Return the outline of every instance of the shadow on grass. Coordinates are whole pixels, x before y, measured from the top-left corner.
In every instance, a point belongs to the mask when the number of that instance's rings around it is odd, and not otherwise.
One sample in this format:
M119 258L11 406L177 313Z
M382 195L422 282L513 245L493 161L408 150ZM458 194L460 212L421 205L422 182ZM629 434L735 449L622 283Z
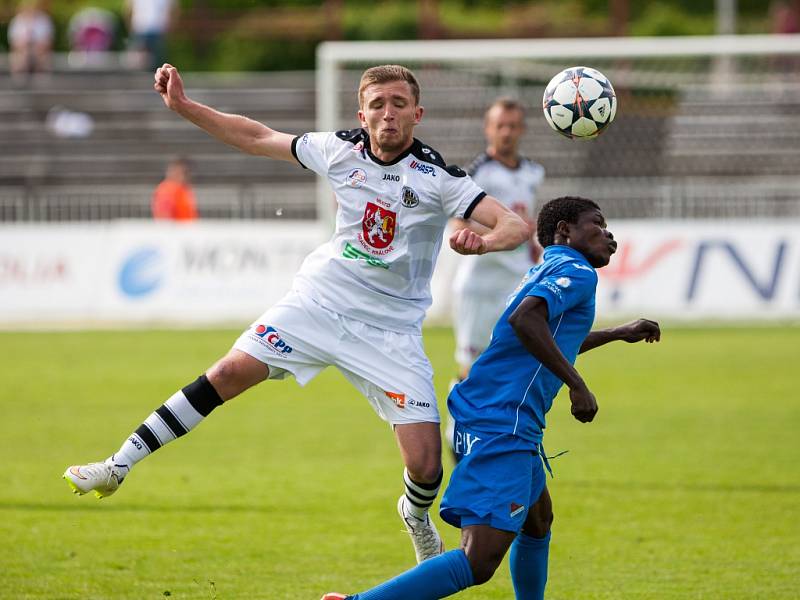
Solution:
M280 512L279 508L267 506L239 505L188 505L184 504L166 505L152 504L148 505L130 504L113 504L106 502L99 504L95 499L89 499L91 502L71 503L69 501L44 503L6 502L0 502L0 511L14 511L18 510L27 511L58 512L90 512L102 511L118 513L126 512L143 513L226 513L257 513L266 514Z
M733 493L748 493L785 494L789 495L800 494L800 484L773 485L769 484L717 484L663 483L655 482L582 480L572 481L560 480L558 486L588 489L601 488L611 490L617 490L655 492L704 492L729 494Z

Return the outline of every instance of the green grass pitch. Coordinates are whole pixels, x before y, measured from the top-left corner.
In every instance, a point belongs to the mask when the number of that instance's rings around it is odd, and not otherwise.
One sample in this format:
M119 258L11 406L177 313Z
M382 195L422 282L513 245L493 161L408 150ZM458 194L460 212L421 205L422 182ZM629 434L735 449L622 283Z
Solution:
M316 600L326 591L359 592L413 565L413 552L394 510L401 487L401 466L391 431L335 370L329 369L303 389L291 381L265 383L220 409L190 435L166 447L138 466L114 498L74 497L60 477L67 465L105 458L168 395L198 375L234 341L237 331L185 331L0 333L0 453L3 473L0 497L0 599L257 599ZM564 393L555 400L545 440L548 452L570 451L552 462L556 477L548 481L555 505L548 599L787 599L800 597L800 361L800 327L666 329L660 345L614 343L579 357L578 365L598 398L600 413L592 425L572 420ZM427 329L425 335L441 401L453 370L451 333L448 329ZM505 564L491 583L460 595L467 600L513 598ZM458 544L458 531L439 524L450 549Z

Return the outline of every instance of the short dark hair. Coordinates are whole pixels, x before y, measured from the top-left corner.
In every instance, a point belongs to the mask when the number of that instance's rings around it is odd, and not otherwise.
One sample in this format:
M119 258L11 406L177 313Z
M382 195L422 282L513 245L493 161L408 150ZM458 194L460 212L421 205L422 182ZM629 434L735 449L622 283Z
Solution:
M404 81L409 84L415 104L418 105L420 100L420 87L417 79L412 71L401 65L381 65L367 69L362 75L360 80L358 94L359 106L363 108L364 97L364 93L367 87L374 84L379 84L388 83L396 81Z
M554 239L557 225L561 220L573 224L577 223L579 215L587 210L600 210L600 206L590 199L576 196L563 196L549 201L540 209L537 221L537 237L542 247L547 247L554 244Z

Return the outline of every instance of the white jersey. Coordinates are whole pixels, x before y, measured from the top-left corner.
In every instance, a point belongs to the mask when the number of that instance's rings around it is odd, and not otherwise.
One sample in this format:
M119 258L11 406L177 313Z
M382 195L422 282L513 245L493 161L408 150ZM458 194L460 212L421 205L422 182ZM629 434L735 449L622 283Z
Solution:
M293 140L292 151L301 165L327 177L337 200L336 226L332 239L308 255L294 279L294 288L330 310L384 329L407 333L420 333L424 315L431 302L430 281L448 219L453 217L468 218L476 204L486 195L462 169L447 165L439 153L415 139L409 149L388 164L371 155L368 133L363 128L346 131L308 133Z
M517 168L510 168L483 153L477 157L468 170L475 183L496 199L517 213L522 209L532 218L535 210L536 192L544 178L544 167L523 157ZM524 244L513 250L461 257L454 284L459 293L511 293L521 278L533 264L530 256L528 244Z

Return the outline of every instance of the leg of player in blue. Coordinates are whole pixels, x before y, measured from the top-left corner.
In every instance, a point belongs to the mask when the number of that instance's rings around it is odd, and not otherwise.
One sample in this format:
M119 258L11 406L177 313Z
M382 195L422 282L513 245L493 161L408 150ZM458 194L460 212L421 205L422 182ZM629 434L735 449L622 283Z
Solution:
M515 539L511 547L509 558L511 576L517 600L543 600L548 571L549 546L551 535L550 528L553 520L552 503L546 486L536 503L531 507L522 530Z
M547 579L550 532L543 538L536 538L520 533L512 545L509 556L511 577L517 600L542 600Z
M352 600L435 600L446 597L473 585L472 569L464 551L459 549L451 551L425 561L402 574L367 591L347 597Z

